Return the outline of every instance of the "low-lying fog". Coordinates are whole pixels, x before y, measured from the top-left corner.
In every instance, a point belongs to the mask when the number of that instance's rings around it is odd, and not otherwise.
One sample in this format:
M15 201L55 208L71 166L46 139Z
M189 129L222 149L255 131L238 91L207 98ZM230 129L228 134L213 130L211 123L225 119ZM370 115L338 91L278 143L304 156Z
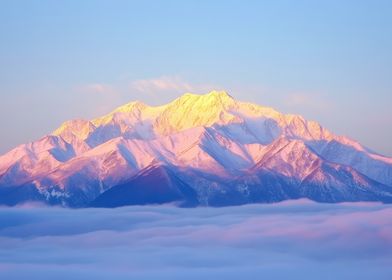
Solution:
M271 205L250 205L237 207L181 209L169 205L159 206L128 207L113 209L84 209L76 210L38 207L30 205L14 208L0 208L0 279L188 279L262 279L263 275L271 279L392 279L392 206L368 203L338 204L319 204L304 200L300 200Z

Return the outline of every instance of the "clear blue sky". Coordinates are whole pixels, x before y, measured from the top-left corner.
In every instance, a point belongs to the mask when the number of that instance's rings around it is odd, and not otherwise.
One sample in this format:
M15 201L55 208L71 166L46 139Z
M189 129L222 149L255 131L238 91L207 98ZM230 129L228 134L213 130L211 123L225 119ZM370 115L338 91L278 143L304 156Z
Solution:
M0 153L20 144L40 137L56 128L62 121L74 118L91 118L106 112L123 103L136 99L152 104L167 102L184 91L204 92L214 88L228 90L235 98L274 107L282 112L303 114L306 118L316 120L336 133L350 136L382 154L392 155L392 1L243 1L85 1L69 0L65 1L3 0L0 4L0 128L1 134Z

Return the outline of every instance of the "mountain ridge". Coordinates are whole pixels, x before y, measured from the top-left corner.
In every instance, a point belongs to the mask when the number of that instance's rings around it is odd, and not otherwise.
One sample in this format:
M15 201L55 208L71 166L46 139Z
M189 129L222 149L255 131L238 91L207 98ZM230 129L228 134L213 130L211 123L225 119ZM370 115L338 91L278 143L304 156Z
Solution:
M259 197L248 198L236 190L247 180L259 183L247 186L255 190L256 196L273 195L273 177L281 188L278 197L290 199L290 193L299 196L308 195L310 199L319 199L310 195L323 188L327 191L321 195L334 202L340 194L336 187L350 186L353 197L340 196L347 200L363 200L370 199L389 202L392 191L392 159L375 153L355 141L343 136L337 136L314 121L307 121L301 116L280 113L274 109L236 100L225 91L213 91L205 95L185 94L167 104L160 106L150 106L139 101L131 102L119 107L106 115L92 120L75 120L67 121L49 135L31 143L21 145L0 157L0 189L13 191L27 188L37 192L44 202L75 207L84 207L112 188L122 184L143 170L158 163L178 173L178 177L196 192L200 205L210 205L213 197L219 197L219 204L242 201L246 203L264 200ZM303 176L315 161L322 167L309 184L314 188L302 193L294 190L300 188L300 183L294 178ZM358 193L358 188L368 188L368 196ZM219 192L230 194L225 203ZM262 177L264 181L256 179L259 170ZM257 167L264 158L265 167ZM256 188L268 188L267 194ZM335 192L335 197L330 197L328 190ZM241 177L246 178L241 182L236 181ZM317 182L316 176L324 179ZM238 182L234 187L230 181ZM271 186L266 184L270 179Z

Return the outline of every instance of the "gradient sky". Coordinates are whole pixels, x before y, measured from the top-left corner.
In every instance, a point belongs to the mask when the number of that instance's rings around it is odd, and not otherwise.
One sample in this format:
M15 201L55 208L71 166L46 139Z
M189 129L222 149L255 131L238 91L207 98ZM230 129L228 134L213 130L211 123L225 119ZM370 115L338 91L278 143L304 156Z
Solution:
M201 93L214 89L224 89L237 99L259 103L287 113L297 113L319 122L336 133L348 135L376 151L392 157L392 1L364 1L181 1L34 1L2 0L0 6L0 129L1 133L0 154L17 145L39 138L58 127L64 120L76 118L91 118L101 115L126 102L137 99L153 105L167 102L186 91Z

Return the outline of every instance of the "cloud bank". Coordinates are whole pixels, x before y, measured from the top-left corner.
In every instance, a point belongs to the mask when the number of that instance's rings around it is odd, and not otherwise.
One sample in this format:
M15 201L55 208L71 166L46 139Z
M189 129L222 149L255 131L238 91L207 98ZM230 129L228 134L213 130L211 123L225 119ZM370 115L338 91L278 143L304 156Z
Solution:
M53 279L159 279L264 279L350 279L389 279L392 274L392 207L379 204L318 204L301 200L272 205L251 205L236 207L183 209L167 206L128 207L113 209L88 209L74 210L58 208L0 208L0 279Z

